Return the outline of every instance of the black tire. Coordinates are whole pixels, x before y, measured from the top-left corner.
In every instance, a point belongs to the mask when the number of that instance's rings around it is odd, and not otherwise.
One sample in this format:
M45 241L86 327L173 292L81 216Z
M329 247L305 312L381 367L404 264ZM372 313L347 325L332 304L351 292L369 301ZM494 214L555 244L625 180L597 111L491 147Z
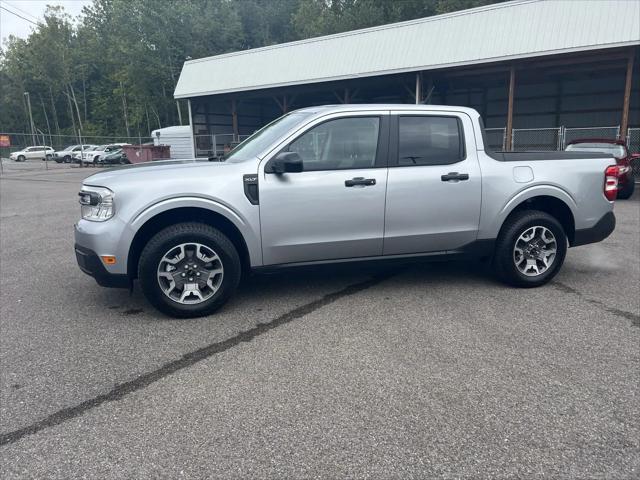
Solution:
M51 158L53 158L51 154L46 154L45 159L45 161L49 161L53 159Z
M60 164L63 163L63 159L62 159L58 157L57 157L54 159L56 163Z
M67 155L68 156L65 156L63 160L65 164L66 163L71 163L71 157Z
M238 252L232 242L221 232L213 227L205 224L192 222L173 225L161 231L151 238L143 250L139 260L138 277L144 295L152 305L165 314L180 318L191 318L209 315L223 306L235 291L240 281L241 273L241 262ZM216 292L209 298L197 304L182 304L169 298L162 290L157 275L157 270L163 255L173 247L190 242L197 242L212 249L219 256L224 272L222 282Z
M635 180L633 176L629 176L629 180L624 189L620 190L617 195L617 198L620 199L626 200L630 198L633 194L635 189Z
M17 161L19 162L23 162L27 159L22 155L21 155L17 157Z
M524 210L512 214L505 222L502 228L497 241L493 261L494 272L500 280L512 286L528 288L541 286L547 283L558 273L565 259L568 243L566 234L562 226L556 218L545 212L534 210ZM543 226L550 230L556 239L556 256L551 265L541 274L534 276L527 276L518 269L514 260L514 247L518 239L525 231L534 226Z

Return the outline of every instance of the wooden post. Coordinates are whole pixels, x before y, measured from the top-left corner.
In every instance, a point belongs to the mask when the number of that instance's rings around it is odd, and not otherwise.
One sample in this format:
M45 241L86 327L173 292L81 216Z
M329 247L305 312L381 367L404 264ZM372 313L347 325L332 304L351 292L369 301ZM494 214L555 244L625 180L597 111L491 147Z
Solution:
M563 87L563 83L561 79L557 81L557 90L556 88L557 95L555 105L555 126L560 128L562 105Z
M487 120L488 104L488 87L484 87L482 91L482 117L486 125Z
M512 65L510 69L509 85L508 102L508 106L506 132L506 141L505 150L510 151L512 150L512 140L513 118L514 88L515 90L515 67Z
M632 82L632 75L634 64L634 50L630 48L627 63L626 78L623 105L620 129L620 137L622 140L626 140L628 125L630 101Z
M422 100L422 81L421 72L416 72L415 93L415 104L420 104Z
M238 124L237 105L236 100L231 100L232 125L233 131L235 137L234 141L238 139L239 132L238 129Z

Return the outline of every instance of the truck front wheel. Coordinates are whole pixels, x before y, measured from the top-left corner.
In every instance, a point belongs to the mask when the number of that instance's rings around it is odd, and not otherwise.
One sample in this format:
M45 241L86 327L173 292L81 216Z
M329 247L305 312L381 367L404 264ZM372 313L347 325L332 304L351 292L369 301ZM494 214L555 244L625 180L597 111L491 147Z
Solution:
M535 287L543 285L548 282L558 273L565 259L568 243L566 234L562 226L557 219L545 212L534 210L524 210L511 215L504 224L497 241L493 263L494 269L498 277L504 282L517 287Z
M232 242L220 231L208 225L192 222L177 224L167 228L154 235L144 248L140 257L138 275L142 290L149 302L165 314L176 317L185 318L204 316L212 313L221 307L235 291L239 283L241 274L241 262L237 251Z

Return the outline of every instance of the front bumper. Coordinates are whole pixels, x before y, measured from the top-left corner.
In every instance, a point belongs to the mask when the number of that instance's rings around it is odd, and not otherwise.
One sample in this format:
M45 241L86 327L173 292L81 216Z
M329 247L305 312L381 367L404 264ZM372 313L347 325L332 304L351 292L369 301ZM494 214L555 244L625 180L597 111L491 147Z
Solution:
M613 210L607 213L592 227L575 231L574 240L571 245L572 247L584 245L586 244L599 242L605 239L614 231L616 224L616 219Z
M75 250L76 258L79 268L85 273L93 277L99 285L106 287L123 288L130 288L130 280L127 274L115 274L108 272L97 254L91 250L75 244Z

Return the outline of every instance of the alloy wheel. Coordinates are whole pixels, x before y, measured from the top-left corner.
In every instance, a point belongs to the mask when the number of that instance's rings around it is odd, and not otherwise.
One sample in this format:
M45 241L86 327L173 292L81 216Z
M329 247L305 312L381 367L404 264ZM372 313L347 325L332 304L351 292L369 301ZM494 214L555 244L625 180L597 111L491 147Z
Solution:
M181 304L196 304L204 302L213 296L219 289L223 281L224 271L221 259L214 250L200 243L191 242L178 245L173 247L166 252L159 262L157 273L157 280L164 294L172 300Z
M534 277L545 273L553 264L556 257L557 249L557 241L553 233L548 228L538 225L526 229L518 238L515 243L513 251L513 260L518 270L524 275L530 277Z

